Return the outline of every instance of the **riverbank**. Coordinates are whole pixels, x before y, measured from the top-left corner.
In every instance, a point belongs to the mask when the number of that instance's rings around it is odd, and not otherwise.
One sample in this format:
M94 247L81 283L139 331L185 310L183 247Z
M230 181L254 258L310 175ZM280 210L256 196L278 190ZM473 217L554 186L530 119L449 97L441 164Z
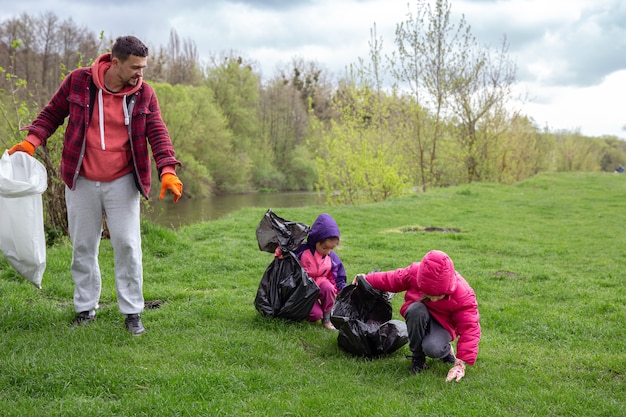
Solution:
M477 291L483 333L478 360L460 383L445 383L448 366L435 360L424 374L409 375L408 347L375 361L353 357L338 348L336 335L315 324L262 319L252 305L259 281L273 255L258 250L255 229L267 208L245 208L210 222L182 227L176 231L148 223L143 225L145 299L163 301L161 307L143 312L147 333L140 337L128 335L117 309L113 279L113 257L110 241L102 241L100 261L103 275L102 307L94 324L77 328L71 327L73 286L69 271L71 248L66 239L48 250L48 265L40 292L12 272L4 259L0 259L0 329L4 335L0 348L0 413L4 416L44 415L49 416L199 416L411 416L416 414L434 416L614 416L626 414L626 356L624 352L626 289L623 227L626 221L624 177L613 174L545 174L516 185L473 184L443 189L376 204L353 207L326 207L341 227L342 240L338 253L346 265L348 276L377 269L396 269L419 259L428 249L442 249L450 254L457 269ZM319 210L300 206L275 211L282 217L311 224ZM392 299L396 319L403 294Z

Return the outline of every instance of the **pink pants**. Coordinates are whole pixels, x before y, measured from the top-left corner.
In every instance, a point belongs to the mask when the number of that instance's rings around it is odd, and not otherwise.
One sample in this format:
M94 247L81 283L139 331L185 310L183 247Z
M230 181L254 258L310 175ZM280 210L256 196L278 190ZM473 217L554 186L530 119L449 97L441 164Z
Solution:
M314 304L310 313L307 319L308 321L315 322L322 319L323 313L331 311L334 304L336 294L334 285L327 280L323 280L319 285L320 289L318 299Z

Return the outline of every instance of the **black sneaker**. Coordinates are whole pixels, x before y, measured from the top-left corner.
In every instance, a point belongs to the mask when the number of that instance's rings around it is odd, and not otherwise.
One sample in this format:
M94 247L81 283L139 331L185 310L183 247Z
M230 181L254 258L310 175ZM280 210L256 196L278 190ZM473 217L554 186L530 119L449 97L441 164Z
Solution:
M410 367L410 372L413 374L421 373L423 371L427 369L427 367L426 360L424 355L414 355L412 356L407 356L407 358L411 358L412 362L411 369Z
M95 317L95 313L91 315L90 311L82 311L84 312L77 313L76 317L74 319L73 324L76 325L85 325L90 323L94 321L96 316Z
M454 349L451 344L450 349L450 353L445 357L441 359L444 363L450 364L454 364L456 360L456 358L454 353Z
M128 314L125 320L125 325L128 330L134 335L140 335L146 331L143 325L139 314Z

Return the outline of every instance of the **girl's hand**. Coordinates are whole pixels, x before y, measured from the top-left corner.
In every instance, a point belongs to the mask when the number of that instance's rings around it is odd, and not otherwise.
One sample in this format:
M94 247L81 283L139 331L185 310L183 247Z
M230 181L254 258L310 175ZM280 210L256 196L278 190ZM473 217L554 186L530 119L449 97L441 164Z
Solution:
M458 382L464 377L465 373L465 364L462 360L458 359L456 359L455 364L449 371L446 380L447 382L454 380Z
M357 286L358 284L358 278L361 277L362 277L364 280L366 275L364 274L357 274L352 282L353 285Z

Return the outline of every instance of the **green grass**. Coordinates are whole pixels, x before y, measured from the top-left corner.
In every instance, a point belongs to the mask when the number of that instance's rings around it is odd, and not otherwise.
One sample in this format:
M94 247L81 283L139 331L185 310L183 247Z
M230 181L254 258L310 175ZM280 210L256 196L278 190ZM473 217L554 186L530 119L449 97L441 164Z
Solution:
M262 318L252 305L258 284L273 256L258 250L255 230L267 207L244 209L222 219L173 231L146 223L143 227L145 298L164 300L162 307L142 314L147 333L135 338L126 332L116 306L111 245L103 240L100 260L103 273L102 307L94 324L77 328L71 327L73 283L70 274L71 246L66 240L48 250L48 264L40 292L12 271L4 259L0 259L0 416L572 416L618 416L626 414L626 175L574 173L541 175L516 185L473 184L437 190L382 203L352 207L273 208L282 217L311 224L319 212L330 212L342 229L340 253L350 277L363 272L400 268L420 259L431 248L449 252L458 270L477 291L483 332L478 359L460 383L445 383L448 366L434 360L426 373L409 375L408 346L384 358L369 360L353 357L338 349L336 335L316 324L287 322ZM428 227L451 229L457 232L423 232ZM395 319L403 296L393 298Z

